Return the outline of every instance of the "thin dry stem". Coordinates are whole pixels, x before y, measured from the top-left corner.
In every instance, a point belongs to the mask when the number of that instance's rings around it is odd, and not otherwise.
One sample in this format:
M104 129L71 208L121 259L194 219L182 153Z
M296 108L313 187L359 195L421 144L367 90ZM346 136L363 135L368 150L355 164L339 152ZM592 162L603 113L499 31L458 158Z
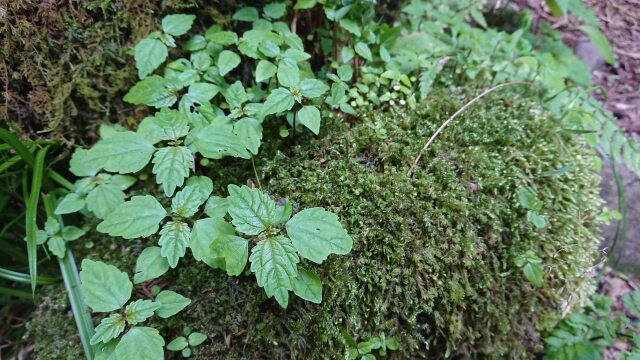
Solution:
M516 85L520 85L535 86L534 84L527 82L508 82L506 83L499 84L487 90L476 97L467 103L458 110L437 129L424 146L418 153L410 168L407 173L407 177L411 177L421 157L423 152L427 149L441 131L454 119L461 113L465 111L469 107L486 95L503 87L511 86Z

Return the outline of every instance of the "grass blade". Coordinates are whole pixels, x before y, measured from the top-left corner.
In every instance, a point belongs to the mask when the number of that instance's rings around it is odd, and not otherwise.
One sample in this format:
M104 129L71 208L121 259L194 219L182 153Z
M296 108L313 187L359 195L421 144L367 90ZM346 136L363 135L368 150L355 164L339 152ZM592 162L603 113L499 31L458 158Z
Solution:
M36 221L37 217L37 211L44 167L44 162L48 147L48 145L37 152L33 168L33 173L29 198L28 197L26 212L26 224L27 250L32 294L35 294L36 281L37 275L37 225Z
M81 341L86 356L88 360L93 360L95 351L94 346L90 344L90 340L94 333L94 327L89 308L86 304L80 285L80 280L73 254L68 247L64 258L58 258L60 268L65 286ZM57 217L62 229L64 229L63 217L54 215L55 202L53 194L43 195L43 202L48 217Z
M29 299L33 299L33 298L32 294L27 291L20 290L18 289L8 288L1 286L0 287L0 294L2 294L15 297Z
M4 279L16 282L25 283L30 283L30 275L24 273L18 272L3 268L0 268L0 278L4 278ZM59 283L59 279L48 277L36 277L36 283L40 285L45 285Z

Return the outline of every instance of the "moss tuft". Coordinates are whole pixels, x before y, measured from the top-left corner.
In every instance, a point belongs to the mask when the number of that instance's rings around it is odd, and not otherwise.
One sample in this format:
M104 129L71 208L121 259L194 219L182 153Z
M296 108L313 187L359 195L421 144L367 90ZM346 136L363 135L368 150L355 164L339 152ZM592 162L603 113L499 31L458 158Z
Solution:
M263 186L275 197L289 197L297 208L321 206L337 213L354 239L354 250L347 256L332 256L323 264L300 263L319 272L325 284L321 306L293 298L287 310L281 310L273 299L267 299L247 269L240 277L230 278L220 271L209 269L186 256L162 283L195 300L179 317L154 324L169 341L179 334L185 324L209 335L210 340L194 351L194 358L341 358L344 350L344 331L361 341L381 332L397 338L402 349L394 353L397 358L492 357L528 358L541 349L540 332L556 323L564 309L576 306L590 293L593 284L585 271L592 265L599 240L595 221L599 176L592 171L591 156L579 137L567 133L529 97L505 92L482 99L445 129L424 155L412 179L405 174L416 153L439 125L471 96L439 90L418 111L362 114L353 124L339 119L327 120L321 138L299 137L296 145L279 144L280 151L264 152L258 163ZM115 239L98 242L90 257L113 262L132 272L134 259L142 248L157 239L129 242ZM523 184L532 188L544 205L541 213L548 218L549 227L540 231L527 222L515 194ZM514 266L515 257L530 248L542 258L545 270L544 287L534 288ZM243 183L254 178L251 172L229 176L223 167L213 175L220 189L228 182ZM55 320L41 322L41 334L59 338L56 324L70 318L49 312ZM556 177L541 174L573 163L570 172Z

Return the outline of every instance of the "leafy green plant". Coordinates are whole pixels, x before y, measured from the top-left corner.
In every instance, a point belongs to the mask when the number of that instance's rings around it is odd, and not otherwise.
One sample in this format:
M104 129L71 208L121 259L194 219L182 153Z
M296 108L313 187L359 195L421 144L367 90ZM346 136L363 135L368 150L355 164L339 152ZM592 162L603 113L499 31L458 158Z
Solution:
M545 358L552 360L594 359L601 359L604 348L611 347L616 349L615 356L619 359L640 359L640 334L638 326L638 319L640 319L640 292L635 291L623 295L622 300L627 313L613 310L611 298L597 294L593 296L592 304L586 308L584 312L574 313L558 324L545 339Z
M378 336L374 336L365 341L357 342L347 333L343 334L348 346L345 355L345 359L350 360L376 360L374 353L376 349L380 357L387 357L387 351L391 349L391 351L400 349L400 346L395 338L387 338L384 333L380 333Z
M97 356L107 359L111 354L119 359L135 358L143 354L148 358L160 359L164 357L163 347L166 342L156 329L137 325L155 315L161 318L168 318L178 313L191 303L191 300L172 291L164 290L157 294L155 300L141 299L129 302L132 294L133 286L127 274L119 270L114 266L106 264L102 262L84 259L80 276L82 289L85 295L86 302L94 312L110 313L107 317L103 318L96 328L91 340L91 345L99 345ZM130 327L123 336L119 338L128 326Z
M40 245L46 244L49 250L55 255L60 258L64 258L66 251L66 242L76 240L85 234L83 230L74 226L67 226L62 228L56 218L50 217L45 221L44 230L37 230L37 244Z
M515 260L515 265L522 270L523 273L528 282L538 287L542 286L543 277L544 273L541 265L542 261L532 250L528 250L522 254L517 256Z
M542 204L536 197L529 189L523 187L519 189L517 194L519 203L523 208L527 209L526 219L530 222L537 228L542 229L547 226L547 222L545 216L538 214L542 209Z
M167 349L171 351L180 351L182 356L186 358L191 356L193 348L198 346L204 342L208 338L205 334L198 332L192 332L189 327L185 327L183 334L185 336L180 336L171 341L167 346Z
M577 19L584 23L576 27L586 35L587 35L594 47L609 64L615 64L615 58L611 46L604 34L600 31L598 18L594 12L586 6L582 0L545 0L553 16L562 16L567 17L570 12Z

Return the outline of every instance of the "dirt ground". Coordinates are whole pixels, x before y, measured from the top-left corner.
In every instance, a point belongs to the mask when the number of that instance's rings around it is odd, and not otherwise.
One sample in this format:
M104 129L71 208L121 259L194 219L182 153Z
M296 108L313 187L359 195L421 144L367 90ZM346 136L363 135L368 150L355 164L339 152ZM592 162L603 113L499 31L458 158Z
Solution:
M566 19L552 17L549 13L544 0L523 0L515 2L519 5L534 10L536 23L545 19L556 29L564 33L563 38L566 44L574 48L576 52L591 68L594 86L602 87L605 93L595 95L616 118L619 125L633 138L640 141L640 0L583 0L600 18L600 27L611 43L617 62L613 65L607 64L595 50L585 35L575 29L576 21L571 16ZM640 277L640 202L640 177L622 166L617 166L617 170L621 177L625 193L628 223L626 240L623 248L618 244L615 256L620 255L616 268ZM613 174L609 166L603 166L603 174L602 195L609 209L618 209L618 195ZM616 232L616 224L603 227L604 242L602 247L604 251L610 251Z

